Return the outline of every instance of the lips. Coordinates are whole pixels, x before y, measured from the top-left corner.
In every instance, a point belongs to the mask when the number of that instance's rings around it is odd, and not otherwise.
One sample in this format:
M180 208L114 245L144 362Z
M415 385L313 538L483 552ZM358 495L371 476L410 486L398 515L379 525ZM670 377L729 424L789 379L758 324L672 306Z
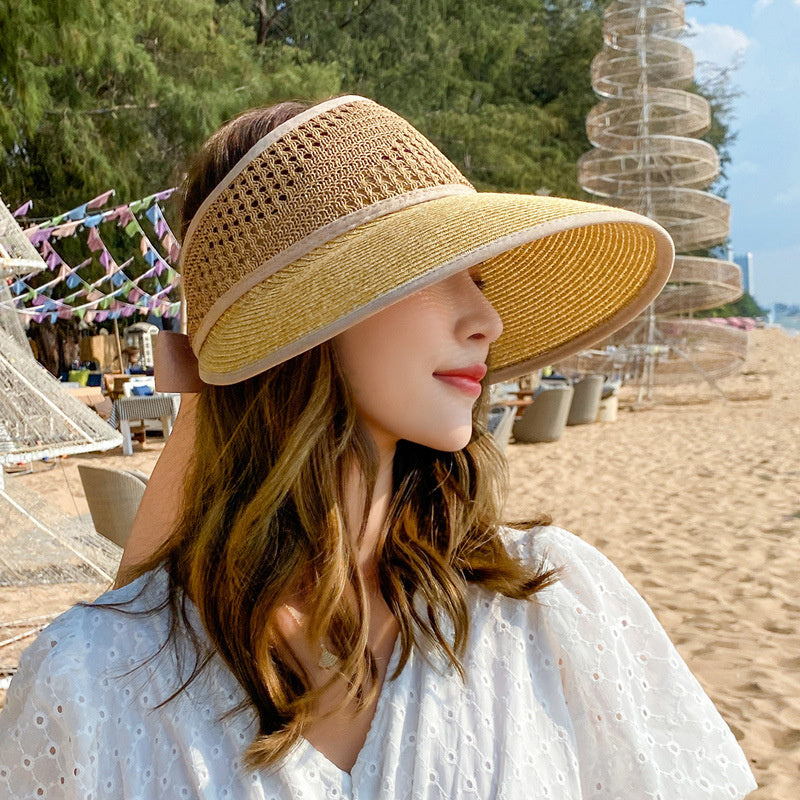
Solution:
M476 398L481 394L482 389L480 381L483 379L487 371L487 366L481 363L471 365L450 370L443 370L435 372L434 375L437 379L470 396Z

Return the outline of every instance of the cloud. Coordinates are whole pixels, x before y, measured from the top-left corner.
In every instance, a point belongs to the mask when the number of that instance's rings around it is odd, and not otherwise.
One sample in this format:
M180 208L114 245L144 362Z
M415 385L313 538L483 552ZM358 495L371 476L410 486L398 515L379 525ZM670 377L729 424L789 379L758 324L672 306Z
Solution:
M754 10L757 12L763 10L773 4L773 0L757 0L754 6ZM800 4L798 0L794 0L795 4Z
M698 23L696 19L690 17L687 21L687 34L686 43L693 51L695 55L695 61L701 71L717 72L719 69L739 65L746 51L751 45L751 41L745 33L729 25L724 25L715 23L703 24ZM758 0L758 2L771 2L771 0Z

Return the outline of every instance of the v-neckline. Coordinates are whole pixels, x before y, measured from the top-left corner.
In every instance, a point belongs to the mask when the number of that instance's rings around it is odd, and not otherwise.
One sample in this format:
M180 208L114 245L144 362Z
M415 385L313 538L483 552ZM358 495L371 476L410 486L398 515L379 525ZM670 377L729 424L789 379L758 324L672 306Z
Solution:
M390 690L389 683L393 683L391 677L398 663L401 649L400 645L401 637L399 632L395 639L392 651L379 693L375 711L372 718L363 744L357 755L352 767L349 771L340 768L306 738L301 736L299 756L305 755L317 762L324 771L337 779L340 784L351 788L355 776L360 774L363 761L374 745L374 739L377 734L379 720L384 716L387 697Z

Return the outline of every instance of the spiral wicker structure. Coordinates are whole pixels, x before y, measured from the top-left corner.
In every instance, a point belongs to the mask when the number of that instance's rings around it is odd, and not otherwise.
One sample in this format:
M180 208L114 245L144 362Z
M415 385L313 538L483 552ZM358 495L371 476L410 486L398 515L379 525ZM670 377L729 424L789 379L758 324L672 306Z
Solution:
M711 125L710 105L704 98L686 91L694 76L694 59L691 49L678 40L685 27L685 4L680 0L616 0L606 11L603 28L604 46L591 65L592 84L601 101L587 114L587 135L594 148L579 159L578 172L581 187L609 203L647 215L668 229L679 253L710 248L723 242L729 233L730 206L724 200L706 191L719 174L719 158L713 146L698 139ZM690 382L705 375L710 380L737 372L744 360L743 331L728 330L698 320L664 319L670 315L683 314L728 303L741 296L741 271L732 261L678 255L670 281L643 320L632 323L610 341L617 362L627 352L637 364L647 352L653 361L651 370L628 369L634 380L647 380L649 384ZM570 361L571 368L599 357L597 352Z

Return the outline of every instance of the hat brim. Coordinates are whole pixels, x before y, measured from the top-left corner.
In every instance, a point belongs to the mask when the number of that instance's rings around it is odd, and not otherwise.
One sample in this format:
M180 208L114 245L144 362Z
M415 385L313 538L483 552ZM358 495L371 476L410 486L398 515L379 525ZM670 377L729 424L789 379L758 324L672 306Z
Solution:
M225 386L249 378L313 347L393 303L462 270L481 264L486 296L503 319L504 332L492 347L489 364L491 381L511 379L589 347L636 317L657 296L670 274L675 252L669 235L657 223L633 212L562 198L475 192L436 199L388 214L338 236L251 287L222 314L204 338L197 353L201 378L206 382Z

